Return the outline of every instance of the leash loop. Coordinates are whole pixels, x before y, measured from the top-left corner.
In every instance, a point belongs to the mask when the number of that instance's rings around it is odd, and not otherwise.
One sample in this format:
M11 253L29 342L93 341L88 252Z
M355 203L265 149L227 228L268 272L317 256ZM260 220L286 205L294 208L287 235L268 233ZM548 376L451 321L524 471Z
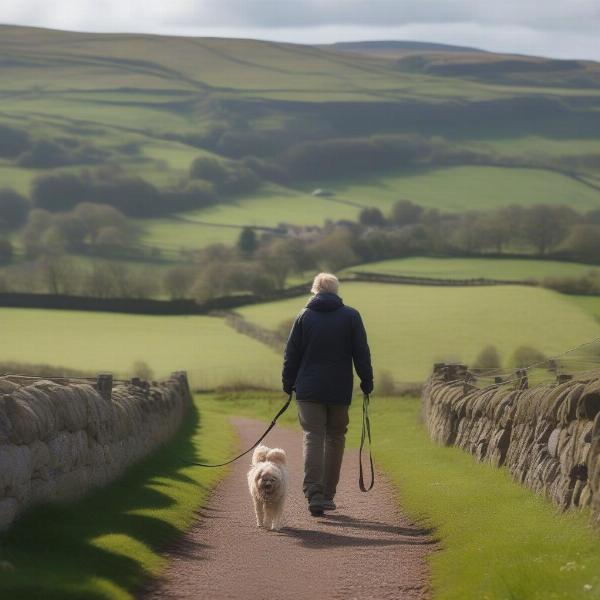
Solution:
M373 488L375 480L374 466L371 449L371 432L369 414L368 412L370 399L368 394L365 393L363 397L362 424L361 441L359 451L359 487L362 492L368 492ZM364 446L366 440L368 440L369 460L371 476L371 480L368 487L365 486L362 459L362 454Z
M278 419L288 408L292 400L292 393L290 393L288 398L284 405L277 413L266 430L256 442L249 448L235 457L225 462L217 464L209 464L193 461L186 461L191 465L212 468L226 466L236 461L255 449L275 426Z

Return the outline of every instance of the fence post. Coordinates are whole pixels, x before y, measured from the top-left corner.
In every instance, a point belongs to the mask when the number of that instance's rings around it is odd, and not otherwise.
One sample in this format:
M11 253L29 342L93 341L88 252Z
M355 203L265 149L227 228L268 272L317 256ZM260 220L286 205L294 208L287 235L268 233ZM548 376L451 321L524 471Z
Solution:
M113 379L113 375L110 373L102 373L97 375L96 387L102 398L110 402L112 393Z
M520 390L524 390L528 389L528 380L527 371L523 369L519 369L516 373L518 379L519 379L517 387Z

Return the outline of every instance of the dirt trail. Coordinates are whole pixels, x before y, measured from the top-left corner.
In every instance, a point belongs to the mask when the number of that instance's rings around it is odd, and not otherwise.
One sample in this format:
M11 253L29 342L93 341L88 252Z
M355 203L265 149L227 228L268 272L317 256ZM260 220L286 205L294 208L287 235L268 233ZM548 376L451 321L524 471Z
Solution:
M374 489L368 494L360 493L357 484L358 453L347 449L337 498L338 510L318 519L310 516L301 490L302 468L301 433L277 427L265 441L266 445L284 448L288 454L290 474L290 491L286 508L286 526L279 533L256 528L253 509L245 480L249 461L241 459L216 489L208 503L200 512L198 522L168 554L170 565L164 577L141 595L144 600L171 598L263 600L330 599L410 599L427 597L427 554L434 549L431 537L398 511L391 488L379 477ZM233 421L238 430L242 448L250 445L264 429L264 423L236 417Z

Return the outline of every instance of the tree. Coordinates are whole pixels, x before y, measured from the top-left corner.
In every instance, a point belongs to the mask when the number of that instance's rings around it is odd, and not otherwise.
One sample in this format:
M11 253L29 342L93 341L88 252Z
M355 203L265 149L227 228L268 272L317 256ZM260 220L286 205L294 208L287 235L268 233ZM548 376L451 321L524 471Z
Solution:
M254 229L250 227L244 227L241 232L238 238L237 246L240 251L244 256L249 257L253 256L259 245L256 233Z
M25 253L28 258L34 257L40 254L44 247L43 238L44 233L49 227L52 221L52 214L45 210L37 209L32 209L29 214L26 225L21 236L22 241L25 249Z
M210 157L198 157L192 163L190 167L190 178L204 180L211 182L219 192L227 194L234 194L252 191L258 187L260 180L256 173L249 168L244 164L233 162L226 163Z
M77 252L82 250L84 244L85 230L83 222L76 216L72 213L62 213L53 216L50 230L54 230L55 239L69 252Z
M213 183L218 188L223 185L227 177L227 169L224 165L223 162L211 157L202 156L193 160L190 167L190 179L197 179L206 180Z
M0 263L8 262L12 259L13 255L13 246L10 240L4 239L0 239Z
M82 202L75 207L72 212L75 217L79 219L84 229L84 234L91 244L95 244L100 231L108 227L114 228L126 233L131 233L131 228L125 215L115 207L102 204L87 202Z
M543 256L563 240L570 226L577 218L576 212L567 207L561 206L537 205L525 210L524 209L522 228L523 234L526 240L534 246L540 256Z
M488 244L486 244L499 254L503 253L506 245L512 240L518 239L520 232L522 212L521 207L508 207L497 210L491 213L487 213L482 216L482 225L485 230Z
M191 296L191 290L195 282L198 273L193 269L186 267L175 267L168 270L163 279L163 288L173 300L188 298Z
M86 293L92 297L105 298L125 298L132 297L131 290L131 272L124 266L114 262L99 262L94 264L92 270L88 275L86 282Z
M423 208L422 207L407 200L399 200L393 205L390 217L390 219L396 226L401 227L418 223L423 212Z
M373 207L368 207L362 209L359 215L359 221L362 225L369 226L382 227L387 225L387 221L382 212L379 208Z
M470 212L461 216L458 222L453 238L459 249L470 254L476 253L480 253L488 243L488 237L484 221L480 213L474 212Z
M571 254L573 257L588 261L596 262L600 262L600 225L592 224L576 224L571 227L568 234L561 247Z
M86 183L82 177L76 174L70 173L52 173L54 174L42 175L35 178L32 183L32 191L31 195L34 205L38 208L50 211L64 211L69 210L77 204L86 200L89 196L89 192Z
M352 247L352 236L346 229L336 228L330 233L314 243L309 250L316 264L321 268L333 271L355 264L359 262L358 257Z
M0 230L8 230L17 228L21 226L25 223L30 206L28 200L20 194L10 188L0 188Z
M289 275L293 268L293 260L285 251L285 243L282 241L276 241L267 247L261 248L257 256L260 263L266 272L274 279L277 289L283 289Z
M30 137L27 131L5 125L0 125L0 157L7 158L14 158L29 148L31 142Z
M56 254L52 255L45 255L40 258L37 263L37 269L46 287L46 291L52 294L75 294L79 292L81 287L81 275L80 271L72 260L68 257L62 254Z

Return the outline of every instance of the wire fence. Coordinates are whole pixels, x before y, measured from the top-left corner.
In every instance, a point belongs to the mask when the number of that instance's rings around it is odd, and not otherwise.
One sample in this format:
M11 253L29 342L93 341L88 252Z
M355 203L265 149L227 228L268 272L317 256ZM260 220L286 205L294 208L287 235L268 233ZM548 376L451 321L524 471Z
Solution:
M600 376L600 337L596 337L555 355L536 360L526 365L516 367L510 370L498 368L493 369L479 368L468 368L462 363L445 363L445 366L461 371L452 381L468 382L477 386L489 389L510 385L523 385L527 387L534 385L542 385L555 381L567 380L574 377L581 378Z

